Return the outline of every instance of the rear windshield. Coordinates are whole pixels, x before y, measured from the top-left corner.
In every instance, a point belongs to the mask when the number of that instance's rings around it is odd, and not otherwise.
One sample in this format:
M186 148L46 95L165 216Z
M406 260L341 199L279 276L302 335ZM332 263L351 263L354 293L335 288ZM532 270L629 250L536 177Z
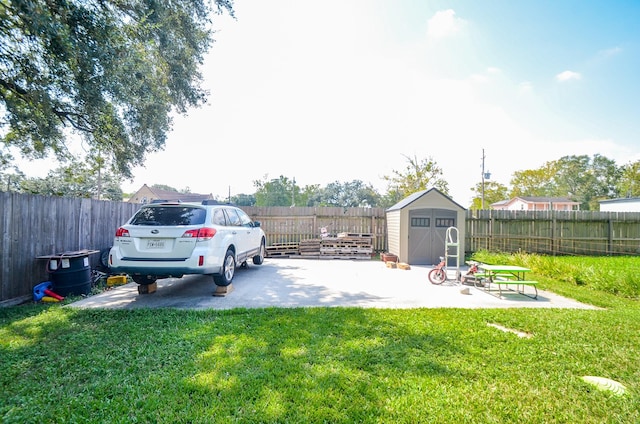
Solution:
M139 210L132 219L130 225L146 225L167 226L190 225L200 225L205 223L206 210L202 208L186 207L146 207Z

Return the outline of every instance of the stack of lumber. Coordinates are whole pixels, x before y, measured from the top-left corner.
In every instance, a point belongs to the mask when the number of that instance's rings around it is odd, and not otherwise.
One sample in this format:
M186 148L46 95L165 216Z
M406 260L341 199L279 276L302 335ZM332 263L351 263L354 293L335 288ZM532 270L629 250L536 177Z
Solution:
M373 237L371 234L349 233L340 233L335 237L325 237L317 239L309 239L303 240L298 243L294 242L288 243L275 243L266 248L268 257L314 258L331 259L371 259L373 251Z
M319 239L308 239L300 241L299 247L299 254L302 256L319 256L320 252L321 240Z
M373 237L371 234L351 233L340 233L335 237L328 237L321 239L320 252L320 256L324 258L349 259L370 259L373 252Z

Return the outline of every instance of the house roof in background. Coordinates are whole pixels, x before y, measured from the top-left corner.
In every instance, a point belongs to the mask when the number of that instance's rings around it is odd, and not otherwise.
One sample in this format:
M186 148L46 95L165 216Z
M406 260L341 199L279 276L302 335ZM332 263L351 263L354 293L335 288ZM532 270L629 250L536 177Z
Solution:
M209 199L213 199L212 194L187 193L183 193L150 187L145 184L138 190L138 192L144 189L145 187L151 192L159 199L166 200L179 200L183 202L197 202Z

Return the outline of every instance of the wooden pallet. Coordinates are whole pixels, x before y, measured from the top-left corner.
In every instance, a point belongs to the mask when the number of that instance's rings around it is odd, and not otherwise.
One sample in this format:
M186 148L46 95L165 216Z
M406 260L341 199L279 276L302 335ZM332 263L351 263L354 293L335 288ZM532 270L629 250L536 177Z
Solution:
M320 254L366 254L370 255L374 252L372 248L364 248L334 247L320 247Z
M340 238L373 238L373 234L365 233L356 233L342 232L337 234L337 237Z
M276 243L267 247L267 257L274 257L278 256L332 259L371 259L373 252L373 239L358 233L341 233L341 237L330 237L318 239L310 239L302 240L298 243Z
M354 246L372 246L372 239L340 238L326 238L321 241L321 246L351 247Z
M319 255L320 251L321 241L318 239L308 239L306 240L302 240L299 245L299 255Z
M323 259L339 259L358 260L370 260L372 256L368 255L348 255L344 254L346 255L322 255L318 258Z
M299 251L299 247L298 243L276 243L267 247L266 248L267 257L284 256L293 255L297 255Z
M331 237L322 239L320 249L320 253L322 257L340 258L349 259L370 259L373 252L372 238L366 237L360 237L360 234L357 235L353 233L340 233L340 237Z

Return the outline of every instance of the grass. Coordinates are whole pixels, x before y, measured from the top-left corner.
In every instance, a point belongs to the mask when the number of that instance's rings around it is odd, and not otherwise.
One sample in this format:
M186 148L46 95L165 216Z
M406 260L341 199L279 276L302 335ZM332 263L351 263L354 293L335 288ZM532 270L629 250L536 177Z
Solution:
M604 287L578 258L549 258L518 255L503 257L482 252L476 260L495 263L507 260L532 267L535 277L548 289L571 292L574 298L603 306L602 310L534 309L418 309L398 310L353 308L237 309L228 311L126 310L79 310L59 304L32 304L0 309L0 423L90 422L128 423L133 422L192 423L231 422L298 423L351 423L355 422L400 423L434 422L471 423L615 423L640 422L640 361L640 313L634 282ZM595 388L581 379L585 374L612 378L628 387L623 396ZM634 259L594 262L599 274L612 262L614 275L632 275ZM529 338L498 330L490 323L529 334ZM563 269L562 276L545 276L555 269Z

